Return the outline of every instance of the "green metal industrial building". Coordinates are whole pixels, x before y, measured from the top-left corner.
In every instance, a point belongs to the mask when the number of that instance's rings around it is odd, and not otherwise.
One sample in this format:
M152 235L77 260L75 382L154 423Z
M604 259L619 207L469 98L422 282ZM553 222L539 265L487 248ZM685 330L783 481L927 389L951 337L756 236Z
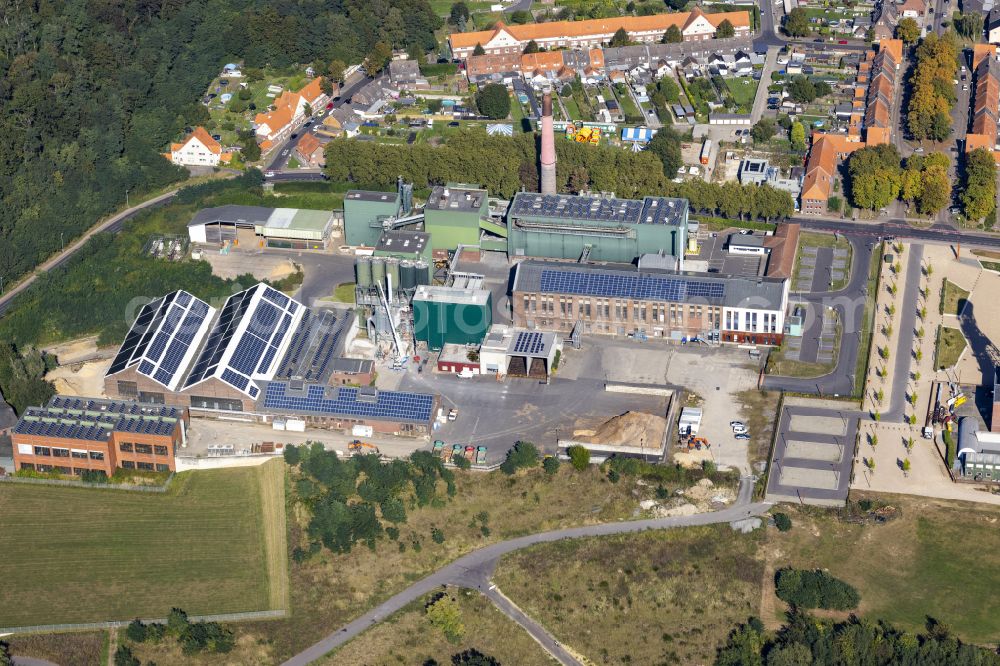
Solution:
M647 197L641 200L565 195L546 195L522 192L516 195L507 212L508 252L509 257L539 257L576 260L582 257L597 261L632 263L642 255L651 254L671 255L676 269L683 269L683 258L687 242L688 201L675 198Z
M431 248L430 235L421 231L397 230L384 232L380 237L375 247L374 256L379 257L390 257L402 260L417 261L431 261Z
M388 218L395 218L401 214L402 200L399 192L384 192L357 190L351 190L346 193L344 201L344 224L345 240L347 245L375 247L383 232L383 221Z
M492 299L489 290L433 286L418 286L412 300L414 338L418 341L426 343L431 350L440 350L445 344L474 345L481 344L492 324Z
M424 230L430 234L433 251L442 252L453 250L459 245L480 246L481 231L485 230L500 237L505 236L506 230L503 225L491 222L487 191L470 186L450 184L433 188L424 209Z

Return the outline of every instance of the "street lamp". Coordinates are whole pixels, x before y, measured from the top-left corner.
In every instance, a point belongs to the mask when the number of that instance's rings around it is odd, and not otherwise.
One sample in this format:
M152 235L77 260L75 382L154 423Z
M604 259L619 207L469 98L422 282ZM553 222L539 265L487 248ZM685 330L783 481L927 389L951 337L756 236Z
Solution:
M127 187L125 191L126 199L126 203L127 209L129 206L129 190Z
M62 232L60 232L60 236L61 250L62 252L64 249L64 233Z

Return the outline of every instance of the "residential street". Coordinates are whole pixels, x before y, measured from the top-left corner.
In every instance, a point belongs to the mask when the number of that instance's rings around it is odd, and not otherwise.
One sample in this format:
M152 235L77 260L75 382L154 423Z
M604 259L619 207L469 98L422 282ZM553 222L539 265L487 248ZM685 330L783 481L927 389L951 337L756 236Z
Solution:
M567 539L641 532L650 529L665 529L727 523L753 516L761 516L769 510L771 504L766 502L751 503L754 482L748 477L741 479L737 502L734 506L718 511L685 516L610 523L539 533L494 544L468 554L421 580L297 655L284 662L284 666L306 666L354 638L371 626L387 618L418 598L446 585L455 585L479 590L485 594L490 591L490 579L498 561L504 555L537 544ZM540 639L533 620L524 628L563 664L578 664L547 632ZM501 607L508 616L520 623L520 614ZM486 594L493 600L495 595Z

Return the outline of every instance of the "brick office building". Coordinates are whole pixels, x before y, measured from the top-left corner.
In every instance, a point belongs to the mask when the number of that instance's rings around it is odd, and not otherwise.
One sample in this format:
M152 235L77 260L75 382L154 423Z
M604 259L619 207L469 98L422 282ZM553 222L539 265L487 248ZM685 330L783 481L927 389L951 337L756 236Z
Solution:
M782 341L788 298L788 280L783 278L752 278L660 270L637 270L633 267L577 264L529 260L518 264L512 290L514 324L519 327L569 333L579 326L578 332L621 336L632 334L670 338L695 337L741 343L777 345Z
M163 405L143 405L133 402L61 396L54 396L45 407L27 408L11 432L15 468L78 475L87 470L101 471L110 476L117 469L166 472L175 470L174 458L177 448L186 441L186 430L189 419L187 410Z

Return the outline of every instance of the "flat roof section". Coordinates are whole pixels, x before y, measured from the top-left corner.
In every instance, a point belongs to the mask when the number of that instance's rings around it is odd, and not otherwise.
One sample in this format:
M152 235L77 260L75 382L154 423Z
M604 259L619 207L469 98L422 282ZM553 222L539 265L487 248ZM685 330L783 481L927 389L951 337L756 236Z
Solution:
M54 396L45 407L31 407L26 410L14 428L14 433L46 437L92 441L107 441L111 431L160 435L170 435L183 413L175 407L147 405L126 401L85 398Z
M420 423L429 423L433 414L434 395L347 387L330 387L319 384L304 384L300 382L290 382L274 381L267 384L262 402L263 411L280 414L300 413L320 416L352 418L367 418L379 420Z
M425 301L429 302L463 304L470 305L487 306L490 292L484 289L465 289L452 287L419 285L414 294L413 301Z
M213 224L230 224L247 228L251 228L265 224L275 209L266 207L234 205L225 205L217 207L206 208L199 210L188 224L189 227Z
M432 190L424 209L435 210L456 210L468 212L479 211L486 201L488 194L486 190L460 187L436 186Z
M428 243L430 238L430 234L424 232L414 231L386 231L381 235L375 249L378 252L413 253L419 254L423 252Z
M398 193L394 191L390 192L358 190L349 190L345 196L345 200L377 202L393 202L398 201Z
M627 224L658 224L675 225L682 224L688 205L687 200L672 198L650 197L640 200L571 195L543 194L521 192L516 195L508 212L510 217L521 218L581 221Z

